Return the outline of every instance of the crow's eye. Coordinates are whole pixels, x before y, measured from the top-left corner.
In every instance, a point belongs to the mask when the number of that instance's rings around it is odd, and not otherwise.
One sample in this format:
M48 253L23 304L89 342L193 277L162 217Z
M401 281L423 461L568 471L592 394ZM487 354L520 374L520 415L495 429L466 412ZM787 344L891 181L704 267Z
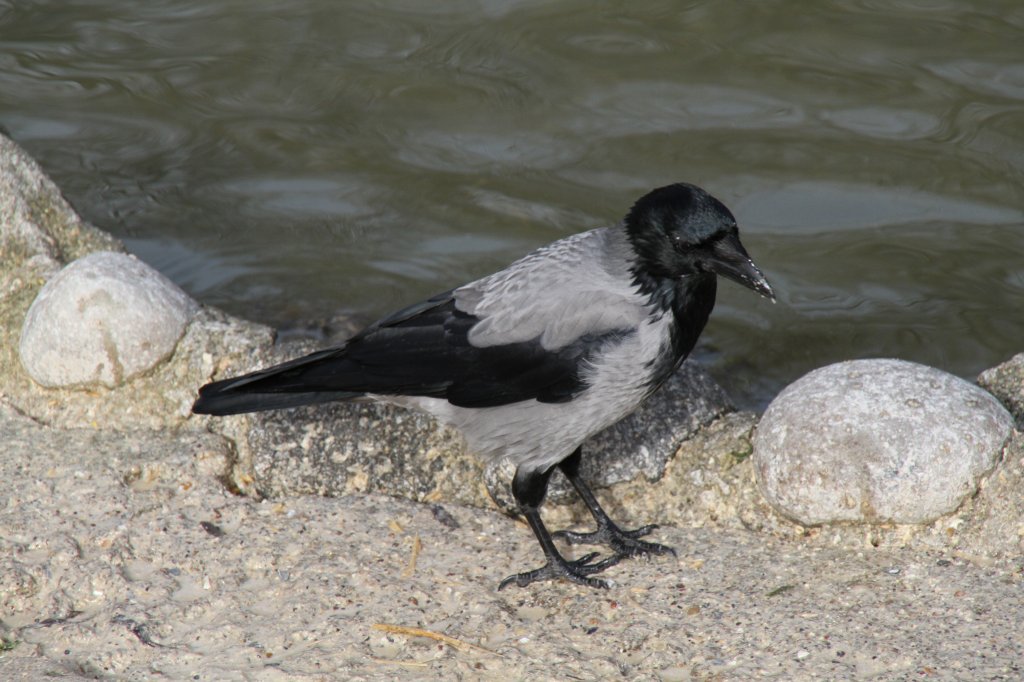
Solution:
M717 241L719 241L719 236L712 235L702 240L697 244L696 243L695 248L704 250L708 250L712 248Z

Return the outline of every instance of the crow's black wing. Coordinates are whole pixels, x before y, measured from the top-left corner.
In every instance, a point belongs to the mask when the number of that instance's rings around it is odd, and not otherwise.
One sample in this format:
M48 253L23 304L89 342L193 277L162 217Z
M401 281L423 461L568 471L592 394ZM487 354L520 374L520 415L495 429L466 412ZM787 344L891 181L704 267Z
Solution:
M437 397L463 407L490 407L532 399L547 402L566 402L586 387L581 370L586 360L605 345L617 342L633 330L606 330L581 336L557 349L544 349L539 338L501 345L475 346L468 340L469 331L480 319L457 308L452 290L390 315L360 333L339 348L325 350L253 374L205 385L193 410L200 413L227 414L347 399L367 394Z

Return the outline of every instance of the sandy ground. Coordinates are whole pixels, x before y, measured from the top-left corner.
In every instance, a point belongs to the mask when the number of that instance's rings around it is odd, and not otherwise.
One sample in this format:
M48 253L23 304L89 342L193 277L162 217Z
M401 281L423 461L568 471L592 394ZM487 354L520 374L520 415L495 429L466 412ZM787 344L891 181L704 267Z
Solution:
M0 679L102 678L140 680L527 679L781 680L826 679L1018 680L1024 678L1024 574L1020 564L945 553L827 548L740 530L662 528L656 538L677 548L680 557L623 563L607 572L617 585L607 592L553 583L495 591L502 576L537 564L539 552L526 526L497 513L452 505L427 505L376 495L335 498L300 497L268 503L230 494L213 475L228 452L221 438L194 432L111 432L51 429L0 408L5 455L0 462L4 497L0 499L0 590L3 626Z

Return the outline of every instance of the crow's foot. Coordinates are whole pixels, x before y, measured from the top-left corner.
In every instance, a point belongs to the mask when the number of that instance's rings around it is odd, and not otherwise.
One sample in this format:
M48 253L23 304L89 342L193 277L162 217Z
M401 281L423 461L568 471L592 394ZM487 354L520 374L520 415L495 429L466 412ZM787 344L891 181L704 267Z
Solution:
M521 587L525 587L535 582L550 580L564 580L594 588L603 589L609 589L609 582L598 578L588 577L593 574L598 573L616 564L621 560L622 556L612 556L600 561L594 561L599 554L594 552L572 561L559 557L550 557L548 563L537 569L507 577L498 586L499 591L513 583Z
M676 553L673 548L663 545L639 540L659 527L655 524L650 524L634 530L624 530L610 522L606 525L600 526L596 531L585 533L570 531L556 531L551 537L563 539L570 544L602 544L612 549L618 558L668 554L676 557Z

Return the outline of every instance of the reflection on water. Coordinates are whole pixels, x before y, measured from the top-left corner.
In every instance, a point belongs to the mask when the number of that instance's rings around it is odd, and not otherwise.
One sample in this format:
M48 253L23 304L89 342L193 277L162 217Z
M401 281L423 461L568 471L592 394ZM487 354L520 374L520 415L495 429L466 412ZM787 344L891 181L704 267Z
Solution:
M579 2L356 3L336 0L92 2L0 2L0 124L39 159L86 218L126 239L132 249L202 300L281 326L349 310L367 318L488 272L551 239L619 219L633 200L648 189L679 179L701 184L734 208L748 246L780 294L775 307L727 283L699 351L744 406L758 406L799 373L837 359L882 355L918 360L969 376L1023 348L1019 311L1024 287L1024 62L1020 48L1024 9L1017 1L874 2L652 3L614 8Z

